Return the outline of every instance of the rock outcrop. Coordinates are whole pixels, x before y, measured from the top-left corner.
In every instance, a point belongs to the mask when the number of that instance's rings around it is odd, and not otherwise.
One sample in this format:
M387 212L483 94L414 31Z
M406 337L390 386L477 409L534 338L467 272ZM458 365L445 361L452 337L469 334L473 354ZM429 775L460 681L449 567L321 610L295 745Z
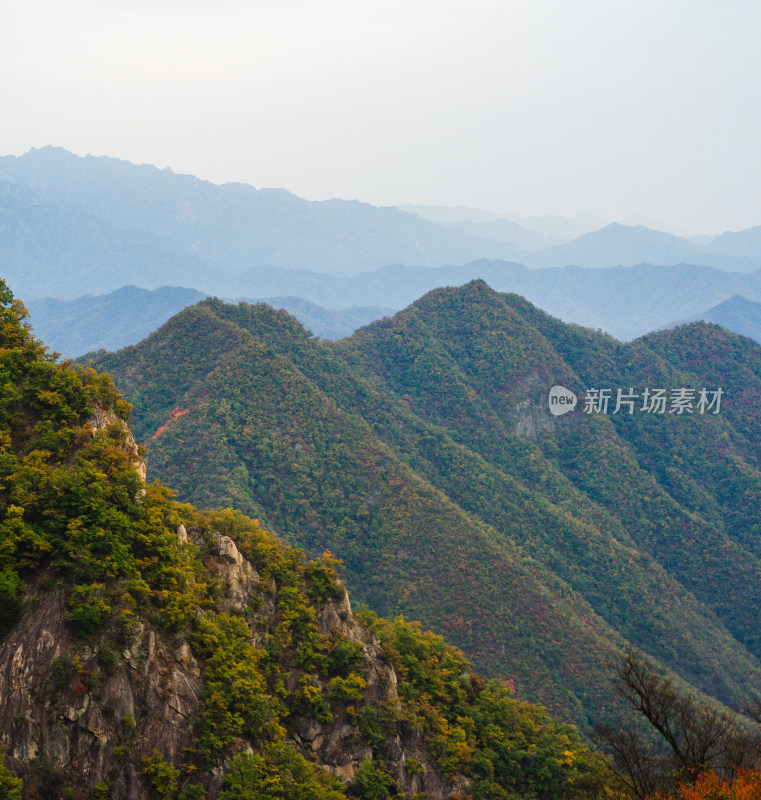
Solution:
M137 622L126 645L116 644L118 636L112 623L93 639L77 640L68 625L64 586L50 578L41 580L26 594L22 619L0 644L0 731L11 771L39 782L42 769L61 783L80 787L87 798L96 786L106 787L110 800L137 800L154 797L144 777L144 761L156 753L178 767L192 762L198 717L204 686L200 661L186 635L157 630L144 619ZM242 616L250 625L254 645L277 612L272 598L277 588L272 578L263 581L230 537L214 533L206 543L197 531L179 527L179 543L206 547L210 554L209 571L225 586L217 608ZM376 636L354 618L346 591L342 589L339 598L318 604L316 622L320 636L358 644L361 650L365 702L398 708L397 677ZM335 711L328 722L306 716L289 718L289 736L303 754L347 783L354 777L359 763L373 757L373 750L349 715ZM427 760L425 748L416 736L396 736L387 743L390 770L400 790L409 796L422 792L433 799L447 797L455 790ZM214 800L223 785L222 768L210 770L202 784L208 798ZM295 669L285 676L285 689L294 692L305 672ZM255 742L241 742L239 749L254 750ZM414 759L415 770L407 769L407 759ZM327 686L316 686L327 694Z
M93 433L100 430L104 430L113 425L117 425L124 431L124 449L133 461L135 470L144 483L146 479L146 466L138 446L128 426L115 412L110 406L96 405L90 418L85 422L84 427L90 429Z

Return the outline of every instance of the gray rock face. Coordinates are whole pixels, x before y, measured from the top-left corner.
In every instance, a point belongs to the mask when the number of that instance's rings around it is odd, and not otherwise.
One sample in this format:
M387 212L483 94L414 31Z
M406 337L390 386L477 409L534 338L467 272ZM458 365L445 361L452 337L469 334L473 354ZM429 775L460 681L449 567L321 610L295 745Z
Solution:
M143 626L107 675L97 661L110 649L107 637L93 648L73 640L64 620L66 611L61 590L30 596L21 621L0 646L0 731L12 757L23 765L41 754L67 774L76 775L83 785L93 786L121 766L113 748L134 735L133 762L157 749L170 761L182 756L182 748L192 746L193 732L191 722L203 690L198 676L176 662L154 631ZM122 788L113 796L140 797L145 796L134 766L127 762L118 783Z
M127 424L117 416L115 412L109 407L96 407L91 418L85 423L85 427L91 429L93 433L100 430L104 430L114 424L118 425L125 431L125 448L127 452L132 458L136 471L144 483L146 480L146 466L142 458L138 447Z
M516 383L514 390L520 399L516 400L511 411L511 420L513 432L516 436L527 437L536 437L539 433L552 432L555 427L555 423L548 411L547 396L550 387L537 372L531 372Z
M67 625L64 587L38 588L27 594L21 620L0 644L0 739L8 748L8 763L17 774L26 775L34 758L44 758L83 789L107 781L112 800L138 800L152 796L143 778L143 758L156 751L179 767L186 761L195 744L194 720L199 712L203 691L202 670L189 642L181 635L153 629L146 621L136 624L127 645L115 647L115 631L106 627L96 642L76 640ZM228 536L212 534L210 570L220 578L225 589L218 603L219 610L241 615L248 621L254 645L277 611L272 598L277 588L271 579L263 581ZM336 710L329 722L289 717L290 736L305 757L321 765L345 782L352 780L361 761L372 758L372 750L348 715ZM318 604L316 622L320 635L345 639L361 646L365 701L399 707L396 675L374 634L355 620L345 589L338 600ZM398 735L389 745L391 769L401 791L408 796L424 791L432 799L448 797L454 790L428 762L423 744L413 734L404 742ZM223 784L222 765L208 773L203 785L209 799L214 800ZM306 672L295 668L286 677L286 687L293 692ZM198 546L203 540L198 531L184 531L183 546ZM237 749L253 751L257 743L241 740ZM404 765L412 757L422 766L409 773ZM327 697L328 687L319 679L319 688Z
M216 557L216 570L227 586L227 592L220 604L220 608L225 611L243 611L248 607L253 596L259 579L257 574L249 562L245 560L230 537L213 533L212 552Z

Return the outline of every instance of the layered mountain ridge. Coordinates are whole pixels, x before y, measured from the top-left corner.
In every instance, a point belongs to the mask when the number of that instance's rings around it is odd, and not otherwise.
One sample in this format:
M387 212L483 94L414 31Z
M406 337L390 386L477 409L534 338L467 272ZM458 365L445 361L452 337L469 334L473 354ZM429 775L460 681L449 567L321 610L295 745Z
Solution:
M85 800L236 800L271 796L284 800L389 800L393 797L515 796L570 800L595 797L609 777L604 762L585 747L574 729L550 718L542 708L517 700L507 683L481 679L461 652L404 620L386 621L367 609L352 609L330 553L311 561L236 511L202 512L178 503L158 482L146 483L144 462L125 421L130 411L108 376L58 361L29 333L25 310L0 280L0 476L0 795L7 799L76 797Z
M761 273L744 274L688 265L657 267L650 265L596 269L568 267L535 271L514 263L483 261L456 267L424 268L388 267L353 278L319 275L305 271L275 270L269 278L259 278L260 299L287 310L318 336L334 339L349 335L358 327L397 311L435 287L462 285L474 279L485 278L494 289L520 294L546 311L569 322L599 328L624 340L695 318L717 322L735 332L761 339L757 328L747 324L748 304L761 301ZM135 343L164 323L170 316L205 293L174 287L151 290L126 287L104 295L87 295L74 301L36 300L28 302L36 332L58 350L72 357L103 347L111 349ZM712 313L713 309L737 295L745 299L743 308L735 302Z
M613 705L595 705L593 698L607 695L609 663L631 646L641 649L696 689L732 705L759 687L761 646L755 623L761 604L761 559L753 510L761 500L759 421L754 411L761 396L761 351L757 344L711 325L696 324L622 343L598 332L560 323L515 295L501 295L477 280L461 288L435 290L396 315L334 343L312 339L295 320L264 305L228 305L212 299L185 310L140 344L89 362L111 373L134 407L134 430L147 449L148 467L183 498L204 505L231 505L259 518L308 552L338 551L352 595L384 614L404 613L445 634L468 653L481 670L513 680L520 694L587 728L615 713ZM584 414L582 401L575 412L556 418L548 412L547 393L557 383L582 396L594 387L637 392L639 404L646 389L723 389L720 414L680 413Z
M153 290L140 289L134 286L128 286L105 295L86 295L72 301L47 299L30 301L27 305L35 334L45 341L50 348L70 359L99 349L116 350L139 341L147 336L177 312L207 296L194 290L168 286ZM337 310L326 309L297 297L264 298L276 308L284 308L315 334L323 338L336 339L349 335L359 327L392 312L391 309L358 306Z
M4 221L0 229L3 274L14 290L32 299L44 296L41 276L54 265L61 281L55 286L58 299L72 299L86 279L97 292L110 291L132 282L146 289L169 283L217 294L260 294L255 282L241 285L237 278L250 269L267 274L270 267L354 275L392 263L435 265L466 262L478 257L513 258L519 251L508 244L470 237L392 207L376 207L356 201L332 200L311 203L283 189L259 189L243 184L215 185L191 176L110 158L78 157L59 148L33 150L21 157L0 157L0 198ZM125 278L116 283L102 266L121 269Z
M282 189L258 189L242 184L215 185L191 176L110 158L78 157L59 148L47 147L20 156L0 156L0 270L15 292L36 304L34 318L43 336L60 337L60 314L70 315L71 336L82 343L75 349L59 348L71 355L135 342L166 320L166 309L178 310L176 298L170 303L124 296L128 285L155 292L168 286L226 298L278 298L309 327L329 339L347 335L359 324L401 309L431 289L482 278L497 290L517 293L564 320L603 329L624 340L696 316L738 294L752 301L761 301L759 227L702 240L689 239L639 225L627 225L589 217L525 219L525 228L501 216L472 209L426 209L379 208L354 201L309 202ZM78 307L63 309L59 304L104 295L100 303L123 314L129 337L104 341ZM130 315L141 317L139 325L130 325ZM314 313L304 303L322 307Z

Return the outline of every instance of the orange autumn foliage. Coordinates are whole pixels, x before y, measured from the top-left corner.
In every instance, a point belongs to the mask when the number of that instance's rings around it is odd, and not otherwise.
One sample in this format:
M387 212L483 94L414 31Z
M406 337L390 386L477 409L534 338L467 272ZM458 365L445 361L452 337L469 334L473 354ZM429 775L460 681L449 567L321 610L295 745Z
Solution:
M170 419L165 423L160 426L155 433L152 438L155 439L168 428L170 422L175 420L181 417L189 412L189 409L179 409L179 407L173 410Z
M677 800L761 800L761 772L750 770L745 770L738 773L733 781L721 780L715 772L707 772L702 774L694 784L680 787L676 796ZM665 796L657 795L652 800L666 800Z

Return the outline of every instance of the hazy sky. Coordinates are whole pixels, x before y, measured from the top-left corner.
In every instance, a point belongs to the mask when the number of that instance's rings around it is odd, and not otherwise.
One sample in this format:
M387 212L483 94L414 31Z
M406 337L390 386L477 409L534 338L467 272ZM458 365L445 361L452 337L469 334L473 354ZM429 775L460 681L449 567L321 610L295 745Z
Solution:
M5 3L0 40L0 153L21 154L31 147L55 143L79 154L109 155L192 173L215 182L239 180L258 186L283 186L309 199L356 198L377 204L420 203L479 206L510 214L578 213L585 210L610 219L641 214L692 234L761 225L761 4L756 0L359 0L69 0Z

